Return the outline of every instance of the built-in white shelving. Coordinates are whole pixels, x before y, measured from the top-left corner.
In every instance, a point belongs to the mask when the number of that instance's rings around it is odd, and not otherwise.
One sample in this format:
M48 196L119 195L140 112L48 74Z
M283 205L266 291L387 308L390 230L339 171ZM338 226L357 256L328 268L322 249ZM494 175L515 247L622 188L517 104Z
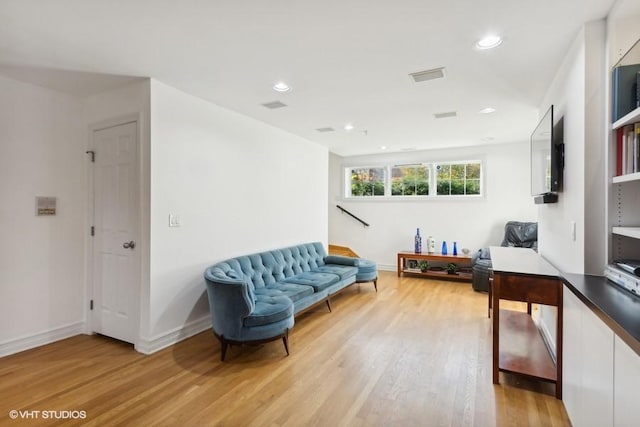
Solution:
M629 124L640 122L640 108L636 108L636 109L632 111L615 122L613 123L612 127L613 131Z
M640 259L640 169L637 164L638 144L636 132L640 121L640 106L612 123L609 134L610 184L608 191L609 227L611 239L608 246L608 258L609 262L615 259ZM640 63L640 41L637 41L620 59L614 66L611 75L612 83L615 76L628 71L632 74L628 79L617 80L612 86L612 97L611 108L616 103L617 107L627 108L619 103L621 99L635 100L635 88L631 86L635 81L636 69ZM622 169L630 172L618 176L612 176L620 172L622 159ZM630 136L629 128L633 128L633 136ZM625 70L621 67L634 67ZM633 166L628 165L633 159Z
M637 239L640 239L640 227L612 227L612 233L617 235L629 237Z
M611 182L615 184L620 183L634 181L640 180L640 172L634 172L636 173L627 174L613 177Z

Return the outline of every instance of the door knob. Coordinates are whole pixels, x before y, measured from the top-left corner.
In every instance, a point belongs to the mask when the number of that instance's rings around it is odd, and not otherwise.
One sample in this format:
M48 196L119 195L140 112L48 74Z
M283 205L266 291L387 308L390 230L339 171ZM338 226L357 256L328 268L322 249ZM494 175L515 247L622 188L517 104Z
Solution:
M133 241L129 241L131 242L127 242L123 243L123 248L128 249L134 249L135 245L135 242Z

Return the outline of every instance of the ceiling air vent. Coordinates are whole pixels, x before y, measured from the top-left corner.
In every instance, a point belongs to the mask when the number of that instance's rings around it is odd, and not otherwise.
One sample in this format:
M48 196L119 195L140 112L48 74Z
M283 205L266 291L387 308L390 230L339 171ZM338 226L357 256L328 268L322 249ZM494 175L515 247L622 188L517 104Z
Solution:
M454 111L452 112L447 112L433 114L436 119L448 118L451 117L456 117L457 115L458 114Z
M444 78L445 74L444 72L445 68L443 67L417 72L408 75L417 83L421 82L435 79Z
M272 101L274 102L270 102L262 104L261 105L267 108L271 109L275 109L285 107L288 105L278 101Z
M315 130L321 133L332 132L336 131L335 130L335 129L331 127L323 127L322 128L318 128Z

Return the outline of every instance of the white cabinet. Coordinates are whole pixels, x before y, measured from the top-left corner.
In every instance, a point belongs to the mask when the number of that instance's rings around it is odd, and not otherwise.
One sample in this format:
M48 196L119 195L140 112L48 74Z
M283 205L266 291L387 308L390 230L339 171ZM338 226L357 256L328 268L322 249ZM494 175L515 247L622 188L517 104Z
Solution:
M640 427L640 356L631 348L569 289L565 285L563 299L563 402L573 427L605 426L626 427Z
M599 427L611 425L613 418L614 354L614 332L606 325L587 307L583 305L582 316L582 356L583 360L582 373L582 404L584 420L583 426Z
M574 426L582 425L581 397L582 377L582 357L581 353L582 349L582 304L576 296L565 286L563 290L563 400L565 408Z
M625 343L617 336L615 338L615 366L614 389L615 400L614 401L614 425L617 427L635 427L640 426L640 415L638 391L640 390L640 357Z
M563 402L574 427L592 426L597 427L612 425L613 415L614 349L614 333L581 302L569 289L565 287L563 299L563 349L564 353L563 362Z

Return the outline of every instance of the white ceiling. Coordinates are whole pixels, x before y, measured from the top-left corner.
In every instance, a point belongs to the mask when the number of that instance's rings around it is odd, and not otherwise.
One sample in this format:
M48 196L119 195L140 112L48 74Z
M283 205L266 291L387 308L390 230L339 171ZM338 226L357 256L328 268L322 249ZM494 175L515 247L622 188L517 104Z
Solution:
M0 74L82 96L131 81L129 76L152 77L177 88L328 147L339 155L378 153L384 145L390 151L454 147L526 141L538 120L538 107L562 59L583 23L607 16L614 0L288 0L38 0L0 0ZM407 74L437 67L446 67L446 78L415 84ZM481 51L474 47L476 40L489 33L501 34L505 42L495 50ZM282 95L270 88L281 79L292 85L293 91ZM271 111L260 105L277 99L289 106ZM456 118L434 119L434 113L457 111ZM489 115L477 114L484 107L493 107L498 111ZM315 129L330 126L337 131L319 134ZM356 128L348 133L342 127L351 122Z

